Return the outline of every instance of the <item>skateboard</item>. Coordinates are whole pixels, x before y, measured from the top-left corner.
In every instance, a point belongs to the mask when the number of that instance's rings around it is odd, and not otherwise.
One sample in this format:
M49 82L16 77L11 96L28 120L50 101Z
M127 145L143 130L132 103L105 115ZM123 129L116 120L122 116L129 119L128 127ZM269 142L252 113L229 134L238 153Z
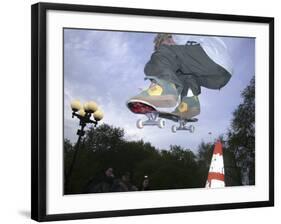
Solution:
M190 133L194 133L195 127L192 125L188 125L188 123L192 122L196 122L199 120L196 118L188 118L190 119L183 118L175 114L158 110L157 108L150 104L146 102L139 100L132 100L127 103L127 107L128 107L130 111L136 114L142 114L146 116L148 120L139 119L136 123L137 128L141 129L145 126L157 126L160 128L164 128L165 126L165 120L170 120L174 122L178 123L178 125L173 125L171 129L174 133L181 130L189 131Z

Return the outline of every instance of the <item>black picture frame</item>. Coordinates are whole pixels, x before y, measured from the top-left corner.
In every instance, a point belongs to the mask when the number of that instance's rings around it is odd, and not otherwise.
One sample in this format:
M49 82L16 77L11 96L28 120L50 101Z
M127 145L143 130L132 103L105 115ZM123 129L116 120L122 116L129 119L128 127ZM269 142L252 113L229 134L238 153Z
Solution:
M107 7L99 6L65 4L43 3L32 4L31 22L32 30L31 37L32 35L31 56L32 62L31 66L32 80L31 87L32 103L31 107L32 147L31 161L32 159L31 172L32 176L31 189L32 196L31 201L31 218L37 221L46 221L80 219L139 215L186 212L229 209L263 207L274 206L274 18L233 15L187 12L179 11L170 11L130 8ZM47 54L46 56L47 38L46 28L47 24L47 16L46 14L48 10L65 11L72 11L84 13L104 13L130 15L176 18L185 18L237 22L241 22L269 24L269 56L268 60L269 66L269 119L268 123L269 127L269 184L269 200L265 201L261 201L237 203L211 204L206 205L145 208L122 210L58 214L47 214L46 209L47 202L46 197L46 175L46 149L47 141L46 132L48 120L47 119L47 110L46 66Z

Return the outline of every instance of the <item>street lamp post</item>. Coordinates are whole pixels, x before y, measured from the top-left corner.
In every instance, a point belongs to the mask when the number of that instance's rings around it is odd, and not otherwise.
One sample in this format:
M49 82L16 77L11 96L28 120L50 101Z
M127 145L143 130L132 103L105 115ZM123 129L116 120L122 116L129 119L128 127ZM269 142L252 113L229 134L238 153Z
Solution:
M93 124L95 128L96 127L98 123L103 117L103 113L99 108L98 110L98 106L95 102L91 101L86 103L82 106L82 104L77 100L71 102L72 114L72 118L77 117L80 121L79 123L80 127L77 131L77 135L79 136L74 148L74 154L67 174L66 175L64 184L66 193L69 189L69 185L74 166L80 146L80 143L82 138L85 134L84 128L85 128L87 124ZM93 116L94 120L91 119L91 116Z

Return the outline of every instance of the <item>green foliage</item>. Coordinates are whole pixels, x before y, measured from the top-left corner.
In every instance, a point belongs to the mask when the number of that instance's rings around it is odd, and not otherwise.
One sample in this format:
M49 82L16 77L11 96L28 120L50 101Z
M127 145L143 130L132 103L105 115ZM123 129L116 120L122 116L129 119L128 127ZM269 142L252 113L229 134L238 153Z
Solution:
M201 185L203 185L205 186L208 175L208 173L212 156L214 145L210 143L201 142L198 148L197 157L198 169L198 173L200 180Z
M141 141L126 141L124 138L124 130L104 124L96 128L93 128L87 131L85 138L80 147L75 166L71 178L70 185L70 189L68 193L82 193L89 181L94 177L101 176L105 169L109 167L113 167L115 176L119 177L126 172L131 172L131 182L139 188L145 175L149 176L150 182L150 189L169 189L180 188L203 187L199 181L196 174L198 169L195 154L191 151L175 145L171 146L169 150L158 150L149 143ZM65 156L65 164L69 164L73 153L74 146L69 147L69 141L65 139L65 147L67 148ZM64 168L69 168L69 165Z
M64 178L66 177L66 173L69 169L72 157L73 157L74 150L74 146L71 143L69 139L65 139L64 142Z
M110 126L106 124L105 124L98 126L96 129L92 127L90 129L87 133L85 141L87 145L87 149L91 151L96 151L111 150L115 148L117 145L122 143L122 139L124 136L124 130Z
M239 167L241 173L245 176L243 181L246 184L255 185L255 81L254 76L250 82L250 83L242 93L243 101L233 113L233 119L231 124L231 128L228 133L228 142L229 148L235 157L237 167Z

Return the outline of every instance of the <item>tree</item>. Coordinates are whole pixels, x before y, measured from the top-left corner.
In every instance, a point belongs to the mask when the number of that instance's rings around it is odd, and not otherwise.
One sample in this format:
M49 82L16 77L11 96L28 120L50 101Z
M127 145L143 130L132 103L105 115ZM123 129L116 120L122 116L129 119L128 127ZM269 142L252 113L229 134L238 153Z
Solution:
M91 151L111 150L112 149L122 143L124 135L124 131L123 129L114 127L107 124L102 124L95 128L91 127L87 132L87 134L85 140L85 144L87 144L87 149Z
M197 153L197 160L198 166L199 180L202 186L205 186L207 178L208 178L208 174L212 157L213 150L214 146L214 144L202 142L199 145Z
M228 142L230 151L234 154L237 162L236 164L240 169L243 176L242 180L242 184L248 184L252 185L255 184L255 81L254 76L248 85L242 93L243 101L233 113L233 119L231 123L231 127L228 133Z
M156 190L167 189L193 188L198 187L202 187L204 186L199 184L197 172L198 168L196 161L196 157L192 151L188 150L176 145L172 145L169 150L157 150L158 155L143 161L137 164L136 170L136 174L139 179L143 178L144 175L148 175L150 180L150 189Z
M68 193L82 193L85 186L92 179L99 179L106 168L113 167L115 176L119 177L126 172L130 172L132 183L138 186L142 183L144 176L148 175L150 179L150 189L161 189L188 188L195 187L203 187L198 181L196 157L190 150L177 146L171 146L169 150L158 150L149 143L141 141L128 141L124 139L124 130L104 124L96 128L93 128L86 132L85 138L81 143L75 166L73 172L70 183L70 189ZM71 159L74 150L68 150L70 147L69 141L65 141L65 161Z

